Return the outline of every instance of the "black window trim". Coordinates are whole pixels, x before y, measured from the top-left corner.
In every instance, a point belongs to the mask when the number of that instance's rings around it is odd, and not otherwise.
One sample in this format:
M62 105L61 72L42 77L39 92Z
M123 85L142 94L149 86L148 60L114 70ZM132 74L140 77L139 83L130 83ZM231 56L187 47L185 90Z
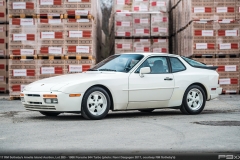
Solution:
M171 57L167 56L168 67L169 69L169 73L172 73L172 69L171 65L170 58Z
M171 73L175 73L182 72L187 70L187 68L181 60L181 59L178 58L180 57L173 57L169 56L169 60L171 69ZM184 70L173 72L172 69L172 64L170 58L177 58L180 62L185 68Z
M170 67L169 69L169 64L170 66L169 61L169 57L167 56L163 56L153 55L155 56L150 56L145 59L136 69L134 72L135 73L139 74L139 72L137 72L138 68L147 60L150 58L155 57L165 57L167 61L169 72L167 73L157 73L160 74L172 74L172 71ZM156 75L158 74L154 74L148 73L152 75Z

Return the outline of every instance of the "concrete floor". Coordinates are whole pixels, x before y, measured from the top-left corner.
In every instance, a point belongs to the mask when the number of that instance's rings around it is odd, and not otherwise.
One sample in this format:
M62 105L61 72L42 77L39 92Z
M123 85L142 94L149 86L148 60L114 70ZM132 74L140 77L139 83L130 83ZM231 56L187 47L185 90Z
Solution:
M128 154L161 153L173 153L177 154L194 153L198 154L207 153L221 154L222 153L229 153L240 154L240 95L222 95L217 99L207 102L206 106L202 114L196 115L182 115L179 110L170 110L168 109L156 110L152 113L142 113L137 111L125 112L111 112L105 119L98 121L85 120L81 115L73 114L62 114L57 117L46 117L37 112L26 111L19 101L9 101L0 98L0 155L7 154L17 154L21 153L26 154L39 154L44 153L49 154L53 153L62 155L67 154L77 155L89 153L101 154L104 153L112 153L117 154L124 153Z

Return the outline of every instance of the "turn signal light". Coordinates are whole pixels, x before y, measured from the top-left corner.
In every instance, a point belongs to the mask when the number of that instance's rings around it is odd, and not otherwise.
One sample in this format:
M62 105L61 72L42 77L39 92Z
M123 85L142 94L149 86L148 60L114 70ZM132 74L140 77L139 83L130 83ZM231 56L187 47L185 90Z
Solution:
M44 94L43 97L46 98L57 98L57 95L49 94Z
M24 94L22 93L20 93L20 97L24 97Z
M80 97L82 95L80 94L69 94L69 97Z

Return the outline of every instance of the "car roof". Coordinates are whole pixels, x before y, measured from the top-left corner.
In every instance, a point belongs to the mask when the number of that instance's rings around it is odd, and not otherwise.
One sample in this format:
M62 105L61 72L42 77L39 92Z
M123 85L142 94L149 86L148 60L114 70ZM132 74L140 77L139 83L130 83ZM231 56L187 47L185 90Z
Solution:
M135 52L131 53L122 53L118 55L125 54L140 54L145 56L149 56L149 55L153 56L157 55L155 56L161 56L159 55L164 56L177 57L179 57L179 55L172 54L168 53L158 53L148 52L140 53Z

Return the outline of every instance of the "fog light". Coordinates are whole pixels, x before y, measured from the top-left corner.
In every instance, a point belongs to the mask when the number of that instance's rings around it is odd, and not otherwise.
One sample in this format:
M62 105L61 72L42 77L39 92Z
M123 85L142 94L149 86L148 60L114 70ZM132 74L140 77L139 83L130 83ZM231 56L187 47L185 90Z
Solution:
M51 103L51 99L45 99L46 104L47 103Z
M53 99L52 102L53 103L57 104L58 102L58 100L57 99Z
M57 104L58 103L58 99L51 99L48 98L44 99L45 103L50 104Z
M25 102L25 101L24 97L20 97L21 101L21 102Z

